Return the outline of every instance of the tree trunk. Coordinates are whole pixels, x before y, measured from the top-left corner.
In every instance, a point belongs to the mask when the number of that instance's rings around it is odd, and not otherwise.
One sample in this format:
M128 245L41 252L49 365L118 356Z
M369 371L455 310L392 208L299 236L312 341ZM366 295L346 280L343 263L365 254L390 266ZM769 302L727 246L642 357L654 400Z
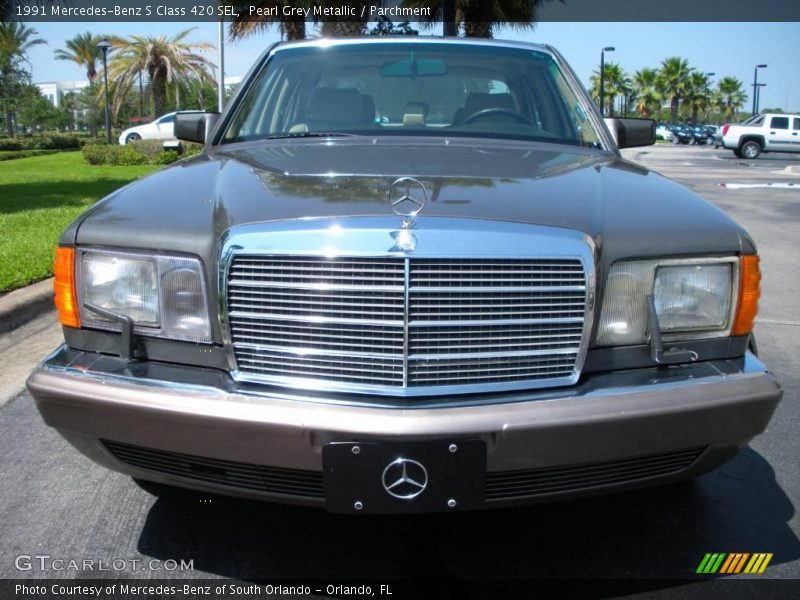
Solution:
M614 95L609 95L608 104L608 108L607 113L605 116L612 118L614 117L614 102L615 98Z
M155 74L151 74L151 90L153 98L154 110L154 118L157 118L163 115L165 111L166 91L166 84L165 77L163 74L156 72Z
M464 21L464 37L493 38L493 30L491 22L480 22Z
M13 115L12 111L8 110L5 115L7 135L12 138L15 137Z
M679 98L676 94L671 97L670 109L671 113L671 123L677 123L678 110L679 106Z
M469 37L492 38L493 32L493 2L482 0L477 2L473 1L467 3L463 3L462 8L463 27L465 37Z
M691 125L693 127L697 125L698 107L698 106L693 104L692 107Z
M340 0L323 0L323 7L327 9L332 9L351 8L355 17L336 17L338 16L325 17L321 25L321 34L325 37L357 37L365 34L367 26L366 20L362 20L361 16L362 12L362 6L368 3L363 0L357 1L352 0L344 2ZM368 15L368 10L363 14Z
M358 37L364 35L366 28L366 22L327 20L322 22L320 32L323 37Z
M301 18L302 19L295 19L284 21L282 24L283 30L286 35L287 40L291 41L296 40L302 40L306 39L306 25L305 20Z
M140 95L139 102L139 113L140 111L139 117L144 117L144 102L143 79L143 75L142 71L139 71L139 91Z

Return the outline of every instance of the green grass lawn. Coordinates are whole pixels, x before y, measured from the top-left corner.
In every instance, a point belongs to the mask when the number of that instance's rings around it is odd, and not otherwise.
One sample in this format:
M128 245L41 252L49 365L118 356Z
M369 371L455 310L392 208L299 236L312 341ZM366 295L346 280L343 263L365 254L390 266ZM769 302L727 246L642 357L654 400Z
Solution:
M0 294L51 276L54 248L61 233L72 220L95 202L121 186L159 168L152 166L90 166L85 163L81 152L63 152L56 154L0 162Z

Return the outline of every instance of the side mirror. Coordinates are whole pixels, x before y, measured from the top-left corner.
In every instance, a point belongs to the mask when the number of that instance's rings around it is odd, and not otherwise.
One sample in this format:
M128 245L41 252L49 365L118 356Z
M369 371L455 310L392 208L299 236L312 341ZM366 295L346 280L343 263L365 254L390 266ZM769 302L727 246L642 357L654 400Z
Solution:
M213 131L220 117L220 113L204 112L187 112L175 114L174 135L179 139L186 141L205 144L210 137L211 132Z
M619 148L626 148L653 145L656 139L656 124L654 120L648 119L626 118L606 118L605 121Z

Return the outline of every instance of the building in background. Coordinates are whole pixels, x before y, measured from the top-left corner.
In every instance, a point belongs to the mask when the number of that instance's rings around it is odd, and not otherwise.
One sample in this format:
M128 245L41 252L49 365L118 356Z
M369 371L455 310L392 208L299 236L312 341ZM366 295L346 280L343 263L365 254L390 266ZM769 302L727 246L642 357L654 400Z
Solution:
M88 80L80 80L78 81L62 81L40 82L33 83L39 88L41 95L52 103L54 107L59 108L62 104L65 95L72 93L78 93L83 89L89 86Z

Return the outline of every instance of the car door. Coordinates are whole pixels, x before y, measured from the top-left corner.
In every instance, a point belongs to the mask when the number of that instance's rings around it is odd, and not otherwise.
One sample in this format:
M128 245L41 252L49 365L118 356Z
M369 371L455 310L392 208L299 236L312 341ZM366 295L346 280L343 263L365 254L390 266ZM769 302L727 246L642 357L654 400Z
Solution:
M157 139L169 139L174 137L174 122L175 116L173 112L164 116L157 120L157 126L158 130Z
M768 125L766 145L765 150L788 151L793 150L791 141L792 139L791 132L789 128L791 118L787 116L772 116Z
M791 133L791 143L793 151L800 152L800 117L793 117L793 127Z

